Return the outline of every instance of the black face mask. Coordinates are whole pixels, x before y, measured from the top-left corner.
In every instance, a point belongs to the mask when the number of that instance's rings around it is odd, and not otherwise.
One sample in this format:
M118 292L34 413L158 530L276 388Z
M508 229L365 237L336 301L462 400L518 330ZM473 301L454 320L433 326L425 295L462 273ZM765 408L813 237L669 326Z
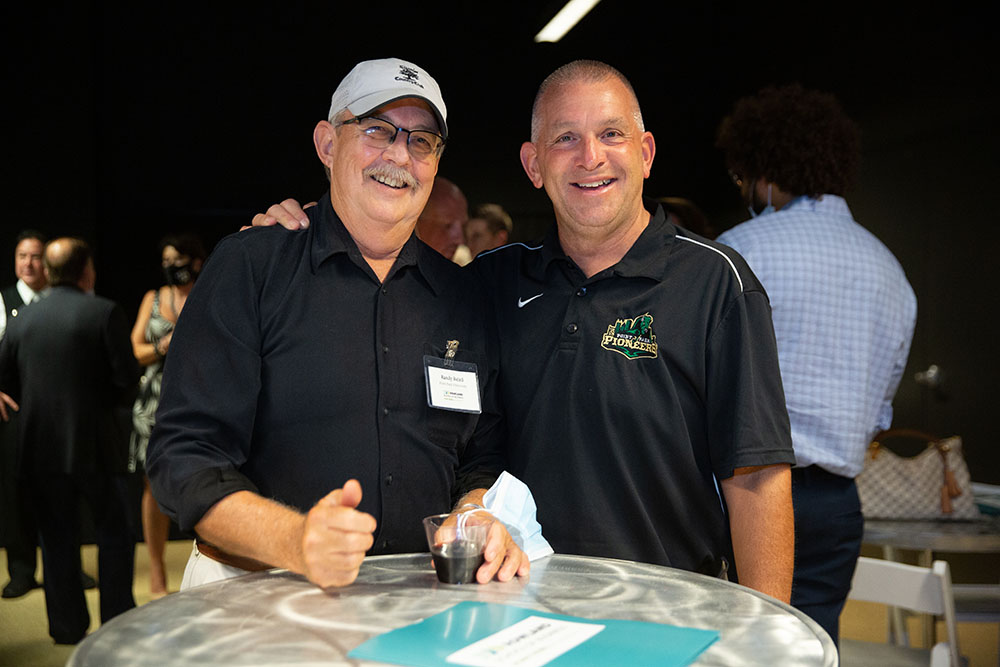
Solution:
M190 262L183 265L171 265L164 267L164 272L167 284L171 286L181 286L186 285L194 281L196 274L192 269Z

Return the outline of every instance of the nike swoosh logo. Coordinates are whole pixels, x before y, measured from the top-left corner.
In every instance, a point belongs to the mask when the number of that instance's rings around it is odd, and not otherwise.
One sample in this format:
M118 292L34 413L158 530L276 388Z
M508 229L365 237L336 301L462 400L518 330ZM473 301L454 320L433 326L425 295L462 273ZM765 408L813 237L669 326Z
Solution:
M534 300L542 296L543 292L536 295L525 300L518 298L518 308L522 308L529 303Z

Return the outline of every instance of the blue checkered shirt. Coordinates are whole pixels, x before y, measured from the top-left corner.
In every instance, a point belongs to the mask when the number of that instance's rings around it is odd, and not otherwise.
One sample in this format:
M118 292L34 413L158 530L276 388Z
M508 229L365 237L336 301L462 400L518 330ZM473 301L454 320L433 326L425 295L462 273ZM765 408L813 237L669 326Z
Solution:
M853 478L862 470L866 448L873 435L891 424L892 401L905 366L916 319L916 298L897 259L876 237L855 222L843 197L825 195L818 199L800 197L775 212L746 221L721 235L717 240L735 249L745 258L769 295L797 466L818 465L833 473Z

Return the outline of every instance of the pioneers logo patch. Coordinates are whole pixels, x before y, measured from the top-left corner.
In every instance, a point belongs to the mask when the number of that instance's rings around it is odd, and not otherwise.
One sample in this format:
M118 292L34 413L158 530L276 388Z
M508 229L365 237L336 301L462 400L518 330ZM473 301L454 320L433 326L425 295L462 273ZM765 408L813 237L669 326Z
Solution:
M655 334L652 328L653 318L648 312L640 316L629 319L618 319L614 325L609 325L606 332L602 337L602 348L620 353L629 359L646 358L656 358L658 347Z

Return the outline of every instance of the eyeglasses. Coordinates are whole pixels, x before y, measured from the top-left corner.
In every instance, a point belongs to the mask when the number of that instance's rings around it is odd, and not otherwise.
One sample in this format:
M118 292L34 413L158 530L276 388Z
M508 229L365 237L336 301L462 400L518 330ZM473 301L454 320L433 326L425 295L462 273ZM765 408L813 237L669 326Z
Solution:
M344 121L340 125L357 123L361 131L362 137L368 144L376 148L386 149L393 144L399 132L407 132L407 147L412 157L418 160L424 160L434 155L439 155L443 150L446 140L439 134L426 130L410 130L398 127L386 120L372 116L353 117Z

